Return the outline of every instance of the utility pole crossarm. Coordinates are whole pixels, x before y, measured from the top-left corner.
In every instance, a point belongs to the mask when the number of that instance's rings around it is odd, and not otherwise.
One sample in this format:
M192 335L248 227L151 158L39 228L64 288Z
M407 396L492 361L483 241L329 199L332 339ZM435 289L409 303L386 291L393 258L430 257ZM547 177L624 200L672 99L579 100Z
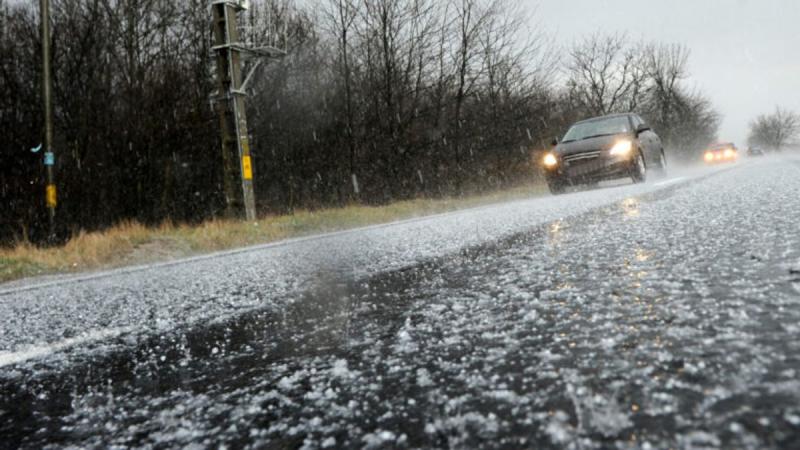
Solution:
M241 55L242 59L269 58L275 58L285 56L286 52L271 46L264 46L256 48L250 48L241 43L232 43L228 44L213 45L212 50L215 51L231 50L239 52Z

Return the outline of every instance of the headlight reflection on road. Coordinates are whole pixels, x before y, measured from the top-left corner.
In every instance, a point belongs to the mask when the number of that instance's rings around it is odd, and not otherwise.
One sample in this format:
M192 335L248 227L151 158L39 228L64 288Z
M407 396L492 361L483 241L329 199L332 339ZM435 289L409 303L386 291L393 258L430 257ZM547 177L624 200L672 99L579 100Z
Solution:
M557 246L563 242L563 227L564 229L563 221L560 219L551 223L549 227L548 234L548 238L549 244Z
M625 217L637 217L640 215L639 202L636 198L629 198L622 201L620 205L623 210Z
M645 262L649 260L653 255L653 253L649 251L639 248L636 251L636 255L635 257L637 262Z
M550 234L553 235L559 235L561 232L562 225L562 221L560 219L550 224Z

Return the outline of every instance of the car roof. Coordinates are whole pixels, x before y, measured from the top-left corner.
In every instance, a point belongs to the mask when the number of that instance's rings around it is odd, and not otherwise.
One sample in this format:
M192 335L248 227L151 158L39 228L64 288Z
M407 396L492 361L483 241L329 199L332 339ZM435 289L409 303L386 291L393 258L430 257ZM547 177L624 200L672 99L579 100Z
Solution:
M718 149L732 147L730 148L735 148L735 144L731 142L719 142L721 143L716 143L711 145L709 148L712 149Z
M599 116L581 120L575 123L577 124L596 121L613 118L622 117L630 117L635 115L635 113L632 113L618 113Z

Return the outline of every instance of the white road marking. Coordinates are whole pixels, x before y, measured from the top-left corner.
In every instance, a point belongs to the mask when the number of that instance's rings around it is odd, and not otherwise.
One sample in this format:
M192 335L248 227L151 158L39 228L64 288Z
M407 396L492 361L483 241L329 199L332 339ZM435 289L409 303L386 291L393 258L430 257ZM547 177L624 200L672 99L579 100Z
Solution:
M104 340L116 337L133 330L133 327L120 327L122 328L105 329L90 331L76 337L65 339L61 341L50 344L28 346L18 351L10 352L0 352L0 368L7 366L21 363L33 359L37 359L66 349L75 346Z
M654 184L654 186L663 186L680 182L686 179L686 177L678 177L676 178L675 178L657 183Z

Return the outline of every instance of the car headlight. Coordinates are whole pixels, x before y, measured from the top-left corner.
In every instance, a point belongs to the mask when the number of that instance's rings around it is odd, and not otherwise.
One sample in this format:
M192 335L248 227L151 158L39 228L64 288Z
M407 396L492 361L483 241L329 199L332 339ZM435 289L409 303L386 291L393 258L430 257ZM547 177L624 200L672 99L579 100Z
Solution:
M556 156L552 153L547 153L544 158L543 161L544 166L548 168L552 168L558 165L558 160Z
M611 148L610 153L613 156L626 156L630 154L633 147L633 143L629 140L620 140Z
M705 161L710 162L714 160L714 154L710 152L706 152L704 157L705 159Z
M731 149L726 149L724 152L724 157L727 159L732 159L735 155L734 151Z

